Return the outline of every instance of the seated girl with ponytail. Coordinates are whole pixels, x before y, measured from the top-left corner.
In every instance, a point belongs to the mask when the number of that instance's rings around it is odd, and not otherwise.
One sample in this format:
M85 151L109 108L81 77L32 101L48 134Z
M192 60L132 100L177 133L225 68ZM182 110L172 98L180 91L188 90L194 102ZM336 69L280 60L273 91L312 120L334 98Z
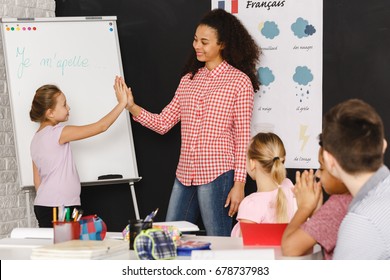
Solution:
M286 176L286 170L284 163L286 154L283 142L275 133L259 133L252 138L247 151L247 162L246 166L249 176L256 181L257 191L244 198L239 207L237 215L237 221L249 223L288 223L293 216L296 210L296 203L293 192L293 184ZM231 233L232 237L241 237L240 223L236 223Z

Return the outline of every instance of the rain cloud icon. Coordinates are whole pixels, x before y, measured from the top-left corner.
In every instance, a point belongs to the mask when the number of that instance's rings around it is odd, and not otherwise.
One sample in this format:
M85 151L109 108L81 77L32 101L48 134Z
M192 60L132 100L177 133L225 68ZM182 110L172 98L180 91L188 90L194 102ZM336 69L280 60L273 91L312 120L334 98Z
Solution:
M293 80L300 85L306 85L313 80L313 74L312 74L310 69L306 66L297 66L295 70L295 72L293 76Z

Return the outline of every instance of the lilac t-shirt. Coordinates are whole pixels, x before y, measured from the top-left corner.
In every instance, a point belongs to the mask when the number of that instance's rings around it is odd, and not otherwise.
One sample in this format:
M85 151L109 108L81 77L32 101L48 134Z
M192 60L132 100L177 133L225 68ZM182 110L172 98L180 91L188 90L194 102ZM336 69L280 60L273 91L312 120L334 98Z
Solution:
M240 204L237 216L237 220L243 219L250 220L257 223L277 223L276 210L276 203L278 188L273 191L267 192L256 192L251 194L244 198ZM286 178L279 187L283 190L286 197L287 212L288 216L288 221L290 221L296 211L297 207L295 197L292 190L294 186L290 180ZM231 233L232 237L240 237L240 226L238 221L234 227Z
M65 206L80 205L80 196L81 188L79 176L72 155L71 148L69 143L59 144L59 138L64 127L61 123L54 126L47 126L35 134L32 140L30 148L32 159L38 169L41 181L34 203L34 205L55 207L63 205Z

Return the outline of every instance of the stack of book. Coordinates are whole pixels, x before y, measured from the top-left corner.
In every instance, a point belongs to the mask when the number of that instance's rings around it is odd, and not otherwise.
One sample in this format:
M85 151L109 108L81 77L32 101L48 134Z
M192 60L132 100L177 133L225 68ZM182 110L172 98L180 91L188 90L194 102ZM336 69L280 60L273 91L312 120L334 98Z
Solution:
M119 254L122 254L129 250L129 243L122 240L107 239L102 241L94 240L75 240L33 248L31 256L31 259L106 259Z

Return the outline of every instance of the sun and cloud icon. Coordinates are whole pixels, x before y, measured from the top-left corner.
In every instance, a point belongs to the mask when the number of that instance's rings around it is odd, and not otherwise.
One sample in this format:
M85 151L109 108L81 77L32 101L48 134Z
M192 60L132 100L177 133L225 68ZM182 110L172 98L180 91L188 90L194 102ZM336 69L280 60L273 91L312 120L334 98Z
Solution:
M305 37L312 36L316 31L315 27L308 22L308 21L300 17L291 25L291 29L296 37L300 38L300 39Z
M258 26L258 28L260 32L265 38L269 39L273 39L279 35L280 33L280 31L278 25L273 21L266 21L264 22L260 22Z

